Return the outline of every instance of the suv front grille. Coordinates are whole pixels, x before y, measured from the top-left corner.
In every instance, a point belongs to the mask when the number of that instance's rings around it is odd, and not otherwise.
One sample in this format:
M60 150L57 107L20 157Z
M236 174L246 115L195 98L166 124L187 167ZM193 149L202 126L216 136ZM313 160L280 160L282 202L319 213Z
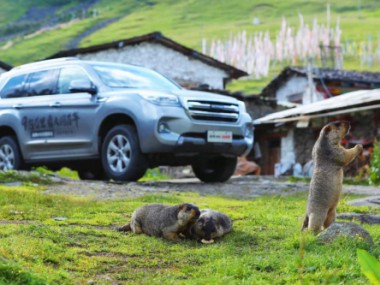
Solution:
M195 120L219 121L222 122L236 122L239 117L239 108L238 104L218 102L206 101L192 100L188 100L187 105L188 111L191 117Z

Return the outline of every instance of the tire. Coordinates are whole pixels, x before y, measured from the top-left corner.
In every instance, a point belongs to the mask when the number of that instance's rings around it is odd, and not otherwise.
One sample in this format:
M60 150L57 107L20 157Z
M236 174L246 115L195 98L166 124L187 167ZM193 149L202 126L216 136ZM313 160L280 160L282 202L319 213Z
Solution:
M5 136L0 139L0 170L2 171L13 170L19 170L22 168L23 164L23 160L18 145L16 138L12 136Z
M192 166L193 171L197 178L204 182L208 183L219 182L224 182L228 180L233 174L235 170L237 162L237 157L225 157L221 156L218 157L207 159L202 160L195 163Z
M106 135L101 149L101 158L104 172L107 177L116 181L136 181L144 175L147 169L146 157L141 152L137 134L135 128L129 125L120 125L112 128Z

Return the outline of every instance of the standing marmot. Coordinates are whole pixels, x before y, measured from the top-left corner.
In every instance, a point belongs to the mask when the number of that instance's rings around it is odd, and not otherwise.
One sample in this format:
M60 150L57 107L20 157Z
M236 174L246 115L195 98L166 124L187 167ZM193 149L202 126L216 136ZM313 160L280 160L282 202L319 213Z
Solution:
M362 145L357 145L350 149L346 149L341 145L341 141L349 131L351 125L346 121L337 121L328 124L323 127L317 140L313 148L312 157L314 163L307 204L306 215L302 229L307 228L316 233L329 226L334 222L336 214L336 208L341 194L343 179L343 167L349 164L363 149Z
M160 204L150 204L142 206L134 211L130 222L122 227L118 228L118 231L131 231L138 234L143 233L152 236L163 237L172 240L178 240L180 234L188 230L189 227L193 225L200 215L199 209L195 206L191 204L183 204L175 206L171 206Z

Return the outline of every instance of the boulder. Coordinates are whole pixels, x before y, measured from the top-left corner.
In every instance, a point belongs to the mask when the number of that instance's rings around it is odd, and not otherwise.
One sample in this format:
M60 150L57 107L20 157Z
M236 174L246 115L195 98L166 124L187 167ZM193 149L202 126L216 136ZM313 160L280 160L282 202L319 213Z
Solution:
M368 245L373 245L373 241L371 235L364 228L359 225L355 223L347 222L336 222L326 229L319 234L317 238L319 242L325 243L329 243L340 237L347 237L356 240L360 240L365 241Z

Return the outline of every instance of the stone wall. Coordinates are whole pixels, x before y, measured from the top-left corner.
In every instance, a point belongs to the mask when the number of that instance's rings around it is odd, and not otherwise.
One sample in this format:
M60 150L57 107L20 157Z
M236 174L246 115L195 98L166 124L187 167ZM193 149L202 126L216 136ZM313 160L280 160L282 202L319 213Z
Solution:
M295 99L298 98L296 101L307 103L318 101L323 99L323 94L317 91L314 82L312 87L313 91L313 98L308 98L311 96L307 78L305 77L293 76L281 87L277 90L276 95L277 102L282 103L290 102Z
M188 88L195 88L202 84L208 84L211 88L218 89L224 89L223 79L228 77L228 74L224 71L206 64L201 61L186 56L179 52L156 43L143 42L137 45L124 47L117 49L111 49L92 53L75 55L77 57L86 60L108 61L111 62L131 64L143 66L157 71L174 80L180 84Z

